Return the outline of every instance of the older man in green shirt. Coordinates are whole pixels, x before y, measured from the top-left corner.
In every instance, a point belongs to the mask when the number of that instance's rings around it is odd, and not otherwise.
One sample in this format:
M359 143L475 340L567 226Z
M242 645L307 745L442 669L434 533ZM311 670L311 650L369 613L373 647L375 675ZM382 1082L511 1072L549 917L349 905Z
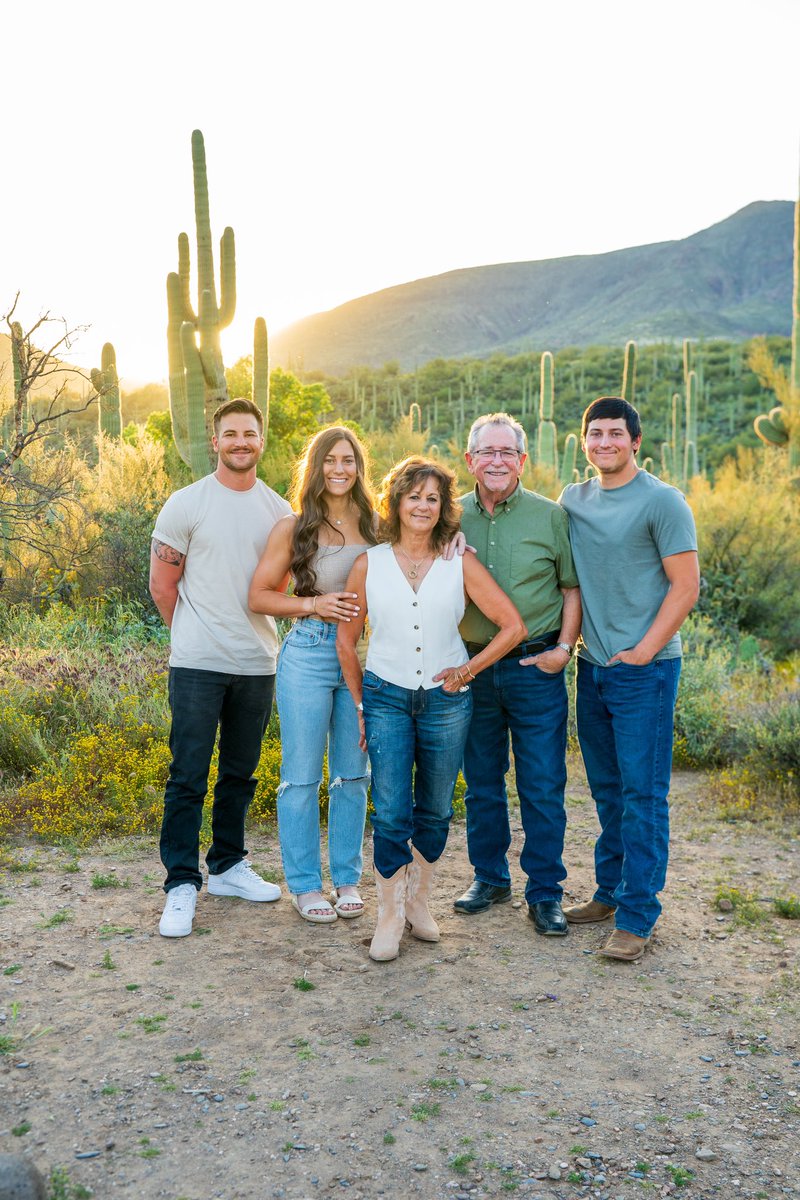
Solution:
M479 418L470 429L466 462L476 481L474 491L463 498L462 529L479 558L519 610L527 627L527 639L472 682L473 712L464 759L468 848L475 881L453 905L458 913L473 914L511 899L511 882L507 854L511 840L505 777L509 767L509 740L514 753L517 789L525 838L519 862L527 877L526 894L529 915L539 934L565 936L568 926L561 910L565 816L567 698L564 674L581 626L580 594L568 538L568 522L561 506L521 486L520 479L526 458L526 437L521 425L505 412ZM478 653L496 633L496 628L470 603L460 628L470 654Z

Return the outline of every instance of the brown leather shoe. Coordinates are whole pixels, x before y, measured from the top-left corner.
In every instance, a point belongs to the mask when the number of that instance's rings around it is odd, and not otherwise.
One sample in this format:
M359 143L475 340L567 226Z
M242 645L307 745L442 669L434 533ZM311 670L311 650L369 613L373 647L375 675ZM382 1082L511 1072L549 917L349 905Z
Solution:
M574 905L563 908L563 912L568 922L572 924L595 923L604 921L615 912L615 908L604 904L593 899L582 904Z
M638 961L642 956L651 938L643 938L621 929L615 929L602 947L595 952L606 957L628 962Z

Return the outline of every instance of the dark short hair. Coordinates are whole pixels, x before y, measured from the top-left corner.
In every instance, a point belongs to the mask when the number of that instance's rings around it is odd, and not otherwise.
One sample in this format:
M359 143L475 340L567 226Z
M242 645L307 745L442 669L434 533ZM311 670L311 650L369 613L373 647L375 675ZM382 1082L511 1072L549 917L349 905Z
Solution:
M225 402L216 409L213 415L213 424L215 435L218 436L221 422L223 418L231 414L241 413L255 417L259 427L263 434L264 417L258 406L250 400L245 398L236 398Z
M440 517L432 532L432 542L437 552L441 551L452 539L458 531L462 508L456 497L456 478L454 472L439 462L418 456L410 456L394 466L383 479L378 502L378 511L381 519L380 534L382 539L393 544L399 540L400 532L399 508L402 498L427 479L434 479L438 485L441 501Z
M622 397L604 396L596 399L587 407L583 414L581 429L581 437L585 438L590 421L609 418L624 418L629 434L633 441L641 437L642 432L639 414L636 408Z

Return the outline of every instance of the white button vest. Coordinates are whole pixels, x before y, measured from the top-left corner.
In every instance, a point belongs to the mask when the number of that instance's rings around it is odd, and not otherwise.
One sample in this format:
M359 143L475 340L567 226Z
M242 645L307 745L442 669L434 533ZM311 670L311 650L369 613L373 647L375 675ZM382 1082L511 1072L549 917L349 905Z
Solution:
M416 594L401 569L390 545L382 544L367 550L368 563L366 593L370 634L366 668L389 683L412 690L442 686L432 678L445 667L460 666L467 661L468 656L457 629L465 609L462 559L457 554L450 562L436 557Z

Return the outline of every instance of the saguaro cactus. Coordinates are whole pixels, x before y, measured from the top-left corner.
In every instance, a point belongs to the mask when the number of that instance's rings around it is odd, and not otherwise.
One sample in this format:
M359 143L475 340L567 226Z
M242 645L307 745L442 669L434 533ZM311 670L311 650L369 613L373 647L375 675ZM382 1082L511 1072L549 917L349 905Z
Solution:
M795 205L794 239L793 248L793 310L790 372L787 380L785 372L774 367L772 372L781 403L768 413L757 416L754 422L755 431L761 440L770 445L787 446L789 467L792 471L800 467L800 350L798 346L800 339L800 196Z
M565 437L561 463L560 480L563 487L580 480L580 474L576 466L578 443L577 434L571 433Z
M699 472L696 440L692 433L696 428L696 411L698 382L695 370L689 370L686 380L686 390L682 414L680 393L673 394L672 405L671 436L669 441L663 443L661 449L662 475L678 486L685 488L689 480Z
M554 473L558 474L557 430L553 420L554 406L554 364L552 352L546 351L541 355L540 374L540 393L539 420L537 438L537 464L550 468Z
M622 384L620 395L631 404L635 404L635 388L637 353L636 341L631 340L626 343L624 355L624 362Z
M196 129L192 134L192 153L196 226L198 303L195 311L190 296L190 256L188 235L181 233L178 240L178 272L169 273L167 280L169 384L173 434L179 452L197 480L214 468L211 452L212 419L215 408L228 398L220 340L221 331L231 323L235 312L236 290L234 232L229 226L225 228L220 243L220 298L218 304L213 257L205 149L202 133ZM266 429L268 418L268 374L266 325L259 317L254 336L254 381L258 369L259 396L253 398L262 410Z
M92 369L90 373L92 383L98 395L98 427L100 432L110 437L118 438L121 436L122 424L120 391L116 363L115 350L111 343L106 343L101 350L101 369Z

